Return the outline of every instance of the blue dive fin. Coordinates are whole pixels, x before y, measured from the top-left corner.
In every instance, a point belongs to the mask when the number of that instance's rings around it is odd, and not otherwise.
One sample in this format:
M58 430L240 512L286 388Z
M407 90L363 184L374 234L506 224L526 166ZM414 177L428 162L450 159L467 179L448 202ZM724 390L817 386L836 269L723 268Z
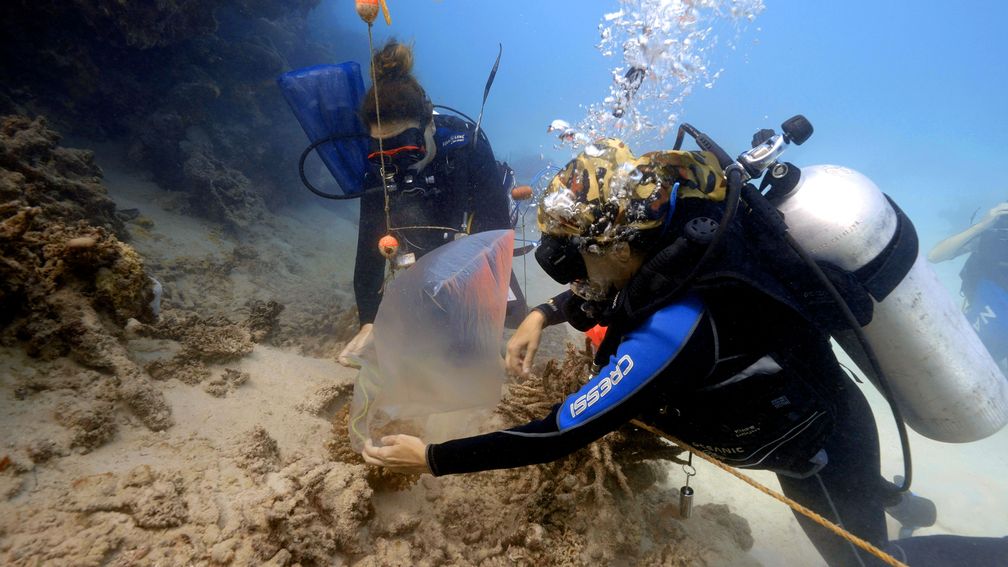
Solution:
M360 67L357 63L351 61L335 65L319 65L296 70L285 73L278 78L277 82L286 100L312 144L318 144L316 151L343 192L347 195L361 193L367 165L367 134L360 120L358 113L364 93L364 87Z

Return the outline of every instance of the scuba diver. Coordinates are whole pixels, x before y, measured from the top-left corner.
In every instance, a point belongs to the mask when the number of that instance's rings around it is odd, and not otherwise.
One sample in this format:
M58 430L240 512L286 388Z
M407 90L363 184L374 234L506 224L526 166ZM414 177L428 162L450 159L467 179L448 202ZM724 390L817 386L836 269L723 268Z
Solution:
M1008 202L1002 202L987 212L982 219L963 231L947 238L935 245L928 255L929 260L936 263L952 259L969 252L969 256L960 273L962 283L961 292L965 300L964 311L990 353L1000 364L1003 370L1008 369L1008 315Z
M413 55L410 47L391 40L372 56L376 83L363 98L360 116L369 131L368 169L361 198L358 243L354 276L354 288L361 329L339 355L338 361L345 366L353 365L351 357L360 352L370 339L374 320L381 300L385 271L386 258L375 244L391 231L398 238L399 250L390 252L414 259L462 235L489 230L511 228L508 196L502 182L502 174L487 138L476 125L454 116L435 114L432 103L412 73ZM522 297L517 322L526 314ZM377 107L374 91L377 87L381 102Z
M512 373L528 372L544 326L567 322L580 330L607 324L607 332L596 354L592 378L541 419L505 430L432 444L410 435L388 435L376 447L368 440L362 453L367 463L405 472L445 475L524 466L556 460L637 419L701 449L730 466L774 471L788 496L910 565L1003 565L1008 553L1008 538L929 536L888 541L884 510L900 498L881 476L878 431L866 398L837 362L827 334L811 317L754 241L736 228L742 221L729 223L708 277L690 277L689 272L703 263L713 229L728 214L725 205L726 179L715 153L679 151L653 152L636 159L620 140L602 140L590 146L555 176L541 201L537 216L543 238L536 255L548 275L572 288L531 311L507 345L505 364ZM798 522L829 565L877 565L881 561L797 513Z

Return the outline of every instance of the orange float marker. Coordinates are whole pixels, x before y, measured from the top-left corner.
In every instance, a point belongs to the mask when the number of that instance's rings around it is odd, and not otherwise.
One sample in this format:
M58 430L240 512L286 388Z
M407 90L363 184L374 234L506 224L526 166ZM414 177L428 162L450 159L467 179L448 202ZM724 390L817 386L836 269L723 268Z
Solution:
M391 258L397 255L399 247L399 242L395 237L389 234L384 236L379 240L378 247L381 254L386 258Z
M525 200L531 198L533 194L533 189L528 185L520 185L511 189L511 196L513 200Z
M355 0L356 11L363 21L371 25L375 20L379 12L380 7L378 0Z

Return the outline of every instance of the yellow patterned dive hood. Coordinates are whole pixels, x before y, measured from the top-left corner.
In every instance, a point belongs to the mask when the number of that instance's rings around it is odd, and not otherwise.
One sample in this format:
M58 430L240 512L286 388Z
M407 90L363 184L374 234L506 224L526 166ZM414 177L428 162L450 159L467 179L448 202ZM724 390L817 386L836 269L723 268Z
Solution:
M612 242L631 239L636 233L664 226L674 211L676 198L701 197L719 201L725 198L726 182L713 154L708 152L668 151L652 152L636 158L622 140L602 139L590 145L563 168L550 182L539 205L537 219L542 234L558 237L582 237L586 243L604 245Z

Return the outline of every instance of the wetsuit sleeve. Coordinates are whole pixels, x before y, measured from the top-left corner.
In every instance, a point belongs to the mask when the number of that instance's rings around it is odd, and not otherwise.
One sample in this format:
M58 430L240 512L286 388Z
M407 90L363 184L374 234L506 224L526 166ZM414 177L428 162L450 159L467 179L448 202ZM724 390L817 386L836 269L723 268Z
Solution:
M540 311L546 318L546 327L566 322L576 329L582 331L587 331L597 324L597 321L588 316L581 308L585 300L577 296L569 289L555 296L545 303L538 305L534 309Z
M509 201L503 186L496 160L490 144L482 135L475 146L467 146L467 169L469 180L469 190L463 210L475 213L472 229L472 233L501 229L511 228L509 214Z
M533 309L540 312L544 315L546 326L550 326L560 324L567 321L566 313L563 307L574 296L572 291L566 290L550 299L546 302L536 306Z
M380 191L365 193L360 200L360 215L354 275L354 290L360 325L374 322L381 299L381 290L385 269L385 260L378 250L377 244L385 230L384 213L384 195Z
M698 298L692 297L662 309L626 336L607 366L577 392L569 396L544 418L515 428L428 446L427 460L433 474L440 475L516 467L547 462L560 458L616 429L634 417L648 410L653 410L681 378L709 373L714 360L713 331L706 311Z

